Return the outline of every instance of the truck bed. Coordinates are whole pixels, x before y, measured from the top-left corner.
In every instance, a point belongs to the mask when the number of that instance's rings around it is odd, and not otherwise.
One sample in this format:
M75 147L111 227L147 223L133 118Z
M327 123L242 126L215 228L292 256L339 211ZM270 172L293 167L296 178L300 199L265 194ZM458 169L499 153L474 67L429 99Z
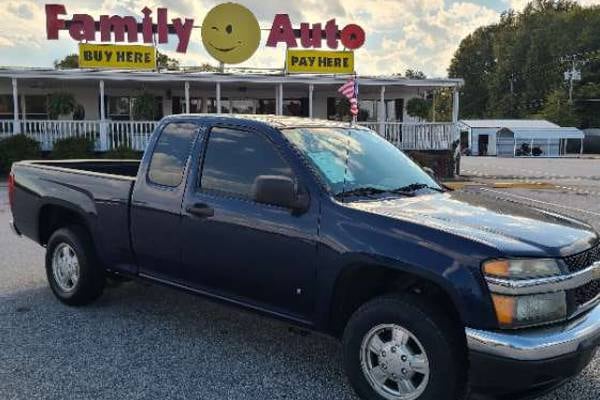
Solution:
M48 219L58 214L63 220L65 213L71 212L84 218L80 223L87 227L92 234L98 254L107 265L118 263L133 264L129 234L130 199L140 162L131 160L54 160L52 161L23 161L14 164L12 170L15 181L15 203L13 207L14 218L18 229L28 237L44 245L44 230L39 228L48 225Z

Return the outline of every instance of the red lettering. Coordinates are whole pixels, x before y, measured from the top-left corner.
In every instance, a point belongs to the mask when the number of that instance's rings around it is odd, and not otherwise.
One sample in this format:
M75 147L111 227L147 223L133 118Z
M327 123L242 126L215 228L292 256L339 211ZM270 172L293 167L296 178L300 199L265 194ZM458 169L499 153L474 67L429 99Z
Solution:
M137 42L138 38L137 26L137 22L135 18L131 16L122 17L120 16L114 15L110 17L107 15L100 15L100 25L101 41L111 41L111 32L114 32L114 38L115 42L121 42L125 41L125 30L127 30L128 38L128 42Z
M167 8L158 8L157 12L158 36L158 43L168 43L168 39L167 16Z
M142 35L144 43L153 43L153 39L152 16L151 18L152 11L147 7L145 7L141 10L144 15L142 23Z
M55 40L59 38L59 30L65 29L65 20L58 19L58 15L62 15L66 14L66 10L64 5L50 4L45 5L46 19L46 23L47 39L51 40Z
M95 23L93 17L87 14L74 14L69 30L70 36L75 40L80 41L84 40L91 41L95 41Z
M269 36L267 40L266 46L272 47L276 47L279 42L285 42L289 48L294 48L298 46L295 39L294 33L289 16L286 14L277 14L274 19L272 27Z
M313 47L316 48L321 48L322 34L322 29L320 23L314 24L312 30L308 27L311 26L307 23L301 23L300 34L301 42L301 46L307 48Z
M177 18L172 20L176 33L178 37L179 41L178 45L176 49L177 52L185 53L187 49L193 25L194 19L186 19L184 24L181 23L181 19Z
M349 24L341 31L340 38L342 43L346 48L354 50L360 47L364 44L365 40L365 33L363 29L359 26L355 24Z
M332 49L337 49L338 45L337 32L338 34L338 27L335 22L335 19L332 19L327 22L325 27L327 43L328 47Z

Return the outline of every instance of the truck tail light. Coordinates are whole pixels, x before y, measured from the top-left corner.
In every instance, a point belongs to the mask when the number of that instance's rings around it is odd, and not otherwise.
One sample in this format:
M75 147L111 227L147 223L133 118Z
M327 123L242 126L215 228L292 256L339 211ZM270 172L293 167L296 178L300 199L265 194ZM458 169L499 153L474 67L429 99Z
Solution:
M15 177L13 172L11 171L8 178L8 195L9 205L12 210L14 202L15 186Z

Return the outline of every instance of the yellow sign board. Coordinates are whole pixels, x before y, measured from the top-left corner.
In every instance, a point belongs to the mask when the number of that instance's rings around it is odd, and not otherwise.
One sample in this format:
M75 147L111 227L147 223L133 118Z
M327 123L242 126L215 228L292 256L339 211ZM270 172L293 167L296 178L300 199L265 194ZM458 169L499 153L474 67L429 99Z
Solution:
M135 45L105 45L81 43L79 46L79 68L98 68L150 70L156 69L156 52L155 48L151 46Z
M354 71L354 53L351 51L330 51L308 50L288 50L286 58L286 68L288 73L312 73L335 74L352 74Z

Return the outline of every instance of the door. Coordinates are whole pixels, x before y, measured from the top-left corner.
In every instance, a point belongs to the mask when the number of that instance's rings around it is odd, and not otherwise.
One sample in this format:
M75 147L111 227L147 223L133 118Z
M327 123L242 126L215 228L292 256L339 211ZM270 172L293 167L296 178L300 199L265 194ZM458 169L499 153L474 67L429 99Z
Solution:
M486 135L479 135L478 140L478 155L482 156L486 156L488 152L489 135L485 134Z
M131 221L132 243L140 273L165 280L181 280L182 275L181 260L181 247L178 237L181 221L181 206L185 185L186 172L193 144L202 128L196 124L184 122L174 122L166 124L159 136L149 160L144 159L140 170L144 170L144 163L149 163L146 176L138 176L132 198Z
M318 214L318 197L313 195L309 210L299 215L286 208L255 202L253 198L253 185L256 178L262 175L284 175L292 178L299 185L305 186L290 162L294 159L282 142L278 146L263 133L237 127L213 127L208 135L200 178L189 185L185 200L182 231L183 261L188 280L198 289L205 290L262 308L302 319L311 313L315 287Z

